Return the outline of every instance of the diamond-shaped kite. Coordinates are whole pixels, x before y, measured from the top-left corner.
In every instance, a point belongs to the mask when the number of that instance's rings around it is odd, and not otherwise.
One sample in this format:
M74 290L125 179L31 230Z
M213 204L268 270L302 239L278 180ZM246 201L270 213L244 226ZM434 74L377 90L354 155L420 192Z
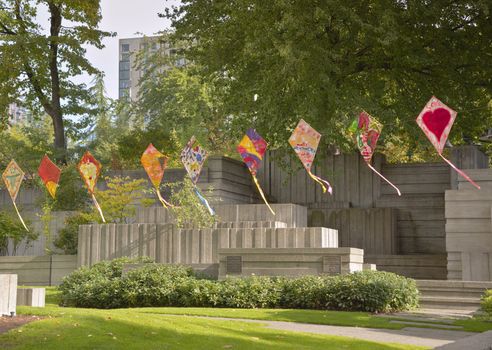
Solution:
M267 148L267 143L254 129L249 128L246 133L237 147L237 150L243 159L247 166L251 174L255 184L262 198L269 209L274 216L275 213L269 204L259 183L256 177L257 172L259 165L262 160Z
M141 158L141 162L152 183L154 186L157 195L160 201L165 208L172 206L162 196L159 189L164 173L167 164L168 158L154 147L151 142L143 153Z
M55 198L58 185L61 174L61 170L51 161L47 155L45 155L42 160L38 169L38 173L45 185L50 195Z
M398 195L401 196L400 190L392 183L374 168L371 164L371 160L376 148L377 143L382 129L382 125L378 120L371 116L366 111L362 111L352 124L349 129L353 136L362 156L369 168L384 180L397 191Z
M191 180L194 185L194 189L196 194L202 203L208 210L211 215L215 215L215 212L206 199L200 192L197 186L198 179L200 175L202 168L207 156L206 150L201 147L196 141L195 137L193 135L181 153L181 160Z
M321 136L318 132L302 119L301 119L289 139L289 144L291 145L298 156L309 175L312 179L321 185L324 194L327 190L331 195L332 191L332 188L329 182L315 175L310 171L314 160Z
M458 113L447 106L434 96L433 95L417 118L416 121L420 128L423 130L427 137L436 149L440 157L476 188L480 189L480 186L473 181L468 175L458 168L442 155L443 150L453 124Z
M21 222L26 230L29 231L16 205L15 201L25 174L16 162L12 159L3 173L2 178L10 195L15 209Z
M93 156L89 151L86 151L81 159L78 164L78 170L80 174L97 209L104 223L106 222L101 208L95 197L94 192L101 170L101 164Z

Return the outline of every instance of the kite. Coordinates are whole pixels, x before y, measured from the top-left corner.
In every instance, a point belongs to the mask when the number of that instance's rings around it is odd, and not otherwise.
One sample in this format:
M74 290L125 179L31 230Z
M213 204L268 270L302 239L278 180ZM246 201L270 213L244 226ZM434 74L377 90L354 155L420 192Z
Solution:
M382 124L373 117L364 111L362 111L357 119L352 124L348 130L355 136L355 140L362 156L369 168L373 171L395 189L399 196L401 196L400 190L392 183L374 168L371 164L371 160L375 150L382 128Z
M275 213L269 204L259 183L256 176L259 165L263 157L267 147L267 143L254 129L249 128L246 133L237 147L237 150L243 159L247 166L251 174L255 184L265 203L273 215L275 215Z
M86 151L78 164L78 170L83 180L87 187L89 193L104 223L106 222L101 208L95 197L94 192L101 170L101 164L93 156L89 151Z
M168 158L156 149L151 142L143 154L142 153L141 162L153 185L158 198L162 204L166 208L173 206L165 200L162 196L159 189L164 173L167 164Z
M47 155L45 155L42 160L38 169L38 173L45 185L49 193L52 197L54 199L56 195L56 192L61 174L61 170L51 161Z
M311 168L314 160L321 136L318 132L302 119L301 119L289 139L289 144L291 145L298 156L309 175L312 179L321 185L324 194L327 190L332 195L332 188L328 181L322 179L311 172Z
M29 230L26 225L16 205L15 201L17 196L20 189L21 184L24 178L24 173L17 163L12 159L2 175L3 180L10 195L15 209L20 220L25 229L29 232Z
M181 153L181 160L194 186L195 193L203 204L208 210L211 215L215 215L215 212L206 199L200 192L197 186L198 179L207 156L206 150L202 148L197 144L194 136L192 136L188 143L184 148Z
M442 155L444 147L457 114L458 113L447 106L434 96L433 95L424 108L420 113L416 120L417 123L438 152L439 156L469 182L478 189L481 187L473 181L468 175L458 168Z

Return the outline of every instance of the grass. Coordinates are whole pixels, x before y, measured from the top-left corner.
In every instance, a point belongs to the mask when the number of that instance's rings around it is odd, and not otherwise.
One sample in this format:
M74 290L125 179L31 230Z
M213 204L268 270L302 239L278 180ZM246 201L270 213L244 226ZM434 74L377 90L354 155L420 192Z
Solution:
M46 317L42 320L30 323L19 329L0 335L0 343L3 349L161 349L280 349L350 349L359 350L366 349L381 350L404 349L425 349L421 347L394 344L380 343L341 337L272 330L266 328L259 323L247 323L205 319L190 317L177 317L148 313L149 309L126 309L106 310L63 308L48 304L46 308L18 307L18 314L33 314ZM150 309L155 311L160 309Z

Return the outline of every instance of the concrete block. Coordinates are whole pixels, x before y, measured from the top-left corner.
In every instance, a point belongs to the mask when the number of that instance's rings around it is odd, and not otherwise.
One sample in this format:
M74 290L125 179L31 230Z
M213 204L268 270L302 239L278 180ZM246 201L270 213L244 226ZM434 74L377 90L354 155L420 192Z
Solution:
M10 316L16 314L17 286L17 274L0 274L0 316L5 315Z
M376 265L377 264L373 264L365 263L363 265L363 269L364 271L368 270L369 271L375 271L377 270Z
M45 307L45 302L46 292L45 288L17 288L17 306L21 306L21 305L25 306L38 307Z

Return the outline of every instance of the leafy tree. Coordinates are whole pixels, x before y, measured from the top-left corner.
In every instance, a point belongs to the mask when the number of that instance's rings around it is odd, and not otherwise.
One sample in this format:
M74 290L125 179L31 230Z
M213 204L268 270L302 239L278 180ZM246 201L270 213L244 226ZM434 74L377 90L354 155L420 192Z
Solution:
M205 206L201 203L194 190L195 186L190 179L186 178L181 182L175 182L164 185L171 190L170 202L172 203L171 211L177 227L185 227L189 226L199 228L208 227L212 227L217 218L211 215Z
M15 255L20 244L24 241L27 247L38 238L39 234L30 228L30 232L26 231L16 214L2 210L0 213L0 256L11 255ZM12 249L9 251L9 240L12 244ZM26 224L29 228L30 223L26 220Z
M113 34L97 29L101 19L100 0L2 0L0 4L0 55L2 62L0 69L0 109L4 109L8 103L15 100L21 95L30 109L34 112L42 110L51 117L54 134L55 158L64 164L67 160L66 155L67 146L66 137L66 128L72 124L72 132L81 127L65 117L80 115L86 116L95 113L91 106L93 102L85 84L75 84L72 77L85 73L92 75L98 73L85 56L87 45L103 48L102 39ZM49 27L46 31L38 22L38 12L46 7L49 17Z
M429 144L415 123L415 118L430 97L435 95L460 113L452 134L452 143L461 143L464 134L476 139L492 121L492 114L487 105L492 97L491 63L492 49L490 42L492 31L491 5L488 1L368 0L359 1L329 0L284 1L234 0L217 1L183 0L180 6L168 9L161 16L172 21L175 32L172 39L178 42L188 42L183 51L186 58L195 64L197 80L211 84L210 90L224 93L215 95L220 101L222 110L243 129L253 125L275 147L288 147L286 140L299 119L304 118L324 135L321 142L348 146L345 128L362 108L385 123L384 137L396 135L410 147Z
M95 194L105 216L106 222L125 223L135 215L135 206L139 204L144 206L148 206L155 202L153 199L146 198L147 185L148 181L141 179L132 179L125 177L115 176L117 177L105 178L107 188L103 190L96 190ZM99 213L95 208L85 217L93 222L102 222Z
M79 213L68 217L65 221L65 225L58 233L58 235L54 242L54 246L58 248L63 250L65 254L77 254L79 225L82 225L90 223L90 221L85 213Z

